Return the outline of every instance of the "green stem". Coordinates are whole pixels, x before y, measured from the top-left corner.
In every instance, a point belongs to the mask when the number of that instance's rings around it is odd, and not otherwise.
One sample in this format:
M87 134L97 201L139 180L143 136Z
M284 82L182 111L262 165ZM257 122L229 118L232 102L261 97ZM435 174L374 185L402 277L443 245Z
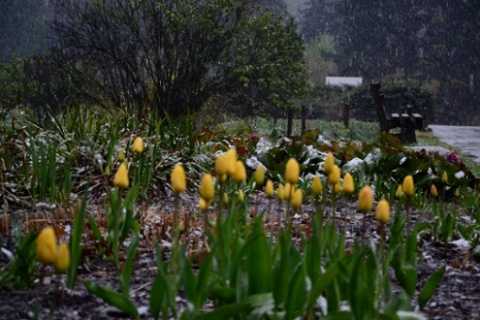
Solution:
M113 214L115 219L114 224L114 237L112 245L112 247L114 262L117 273L118 274L120 273L119 252L119 232L120 218L122 206L122 200L121 196L123 188L118 188L117 191L117 196L116 203Z

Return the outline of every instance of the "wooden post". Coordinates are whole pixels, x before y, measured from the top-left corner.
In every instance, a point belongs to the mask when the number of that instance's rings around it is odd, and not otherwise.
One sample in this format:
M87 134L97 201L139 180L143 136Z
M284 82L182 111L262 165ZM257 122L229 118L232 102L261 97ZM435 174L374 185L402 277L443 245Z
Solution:
M349 128L349 119L350 107L348 103L346 103L344 104L343 115L343 121L345 128Z
M301 107L301 132L303 135L306 131L306 107L307 106L303 105Z
M292 135L293 119L293 117L294 113L293 108L288 108L287 111L287 131L286 136L289 137Z
M377 116L379 121L380 129L380 133L385 132L389 132L390 126L389 122L387 118L385 110L383 105L384 99L384 98L383 94L380 94L381 84L379 83L373 83L370 85L371 89L371 94L374 100Z

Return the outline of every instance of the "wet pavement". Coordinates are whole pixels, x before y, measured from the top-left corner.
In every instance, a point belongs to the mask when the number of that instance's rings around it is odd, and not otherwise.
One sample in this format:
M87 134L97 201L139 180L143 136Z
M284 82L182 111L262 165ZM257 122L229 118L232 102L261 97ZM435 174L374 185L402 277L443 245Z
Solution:
M437 125L429 125L429 127L432 131L433 135L441 141L453 147L454 148L458 148L461 152L463 154L471 158L474 162L480 163L480 127L472 126L459 126Z

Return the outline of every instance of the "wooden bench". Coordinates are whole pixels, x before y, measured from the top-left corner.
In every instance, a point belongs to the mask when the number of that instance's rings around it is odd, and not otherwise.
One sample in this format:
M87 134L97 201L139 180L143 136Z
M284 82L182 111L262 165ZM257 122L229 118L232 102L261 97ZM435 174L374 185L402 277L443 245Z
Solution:
M407 106L402 108L399 113L392 113L389 119L387 116L384 106L384 95L380 93L381 83L371 83L371 93L375 104L377 116L380 124L380 133L384 132L389 133L391 129L400 128L400 133L393 133L403 142L416 143L416 139L415 130L424 130L424 124L423 117L417 113L413 113L413 110L411 106Z

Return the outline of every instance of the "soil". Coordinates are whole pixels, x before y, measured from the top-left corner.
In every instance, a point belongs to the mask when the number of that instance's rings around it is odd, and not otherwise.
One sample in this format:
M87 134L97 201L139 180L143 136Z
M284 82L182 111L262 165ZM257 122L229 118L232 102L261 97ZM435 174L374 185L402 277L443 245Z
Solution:
M84 281L92 281L100 285L118 290L119 286L112 263L108 258L100 257L94 248L85 248L83 262L79 269L76 290L68 290L64 287L65 275L47 273L42 285L38 280L27 290L8 291L0 288L0 319L121 319L129 317L115 308L106 304L88 292L83 284ZM419 261L418 272L418 290L422 287L428 277L440 268L446 265L446 271L439 286L422 313L428 319L480 319L480 263L471 256L467 255L468 245L461 241L454 241L445 249L445 245L423 238L419 243L419 251L422 257ZM140 221L143 227L142 238L135 264L131 287L131 298L138 308L142 319L151 319L148 307L149 292L156 273L155 253L153 247L153 238L160 236L165 252L168 256L169 233L166 229L165 222L173 207L172 197L165 197L155 205L144 205ZM42 207L31 213L30 223L22 225L37 230L53 219L61 226L56 232L68 237L70 221L68 213L61 210ZM349 225L349 234L347 238L347 246L360 239L360 231L363 224L363 215L353 213ZM355 213L356 203L342 201L337 204L338 227L339 231L343 230L343 222L340 218L344 212ZM262 194L258 194L252 198L252 207L258 206L258 210L269 210L277 205L276 201L271 202ZM195 238L200 235L201 219L191 216L192 220L188 234L190 243L195 243ZM310 205L303 205L302 214L295 216L294 223L300 225L308 222L309 216L316 210ZM187 194L183 198L183 207L186 214L196 212L196 196ZM368 233L373 242L378 239L373 215L368 215L366 220ZM101 211L92 206L87 210L100 221ZM3 248L13 251L13 241L6 241L3 234ZM176 299L179 309L185 308L185 301L180 294ZM414 211L411 215L411 220L423 219L423 215ZM25 217L25 211L11 213L12 217ZM5 255L0 253L0 267L7 262ZM267 218L266 229L270 228L270 222ZM205 309L211 308L211 303L205 305Z

